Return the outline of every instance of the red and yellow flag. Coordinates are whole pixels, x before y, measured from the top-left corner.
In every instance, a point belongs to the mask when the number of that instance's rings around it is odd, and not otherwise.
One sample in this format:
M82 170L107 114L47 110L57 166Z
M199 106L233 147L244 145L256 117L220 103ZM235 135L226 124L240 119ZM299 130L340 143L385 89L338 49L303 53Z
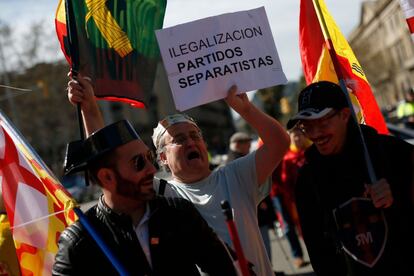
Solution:
M350 97L357 115L362 122L373 127L380 133L388 133L386 125L367 79L362 69L351 48L332 17L329 13L323 0L301 0L300 9L299 34L299 41L303 70L307 84L324 80L338 83L339 78L345 81L347 88L351 90ZM320 8L319 19L315 6Z
M73 210L75 204L71 197L64 189L36 154L22 139L7 120L0 113L0 178L3 196L11 228L22 275L51 275L51 269L54 261L54 257L58 249L57 242L62 231L76 219Z

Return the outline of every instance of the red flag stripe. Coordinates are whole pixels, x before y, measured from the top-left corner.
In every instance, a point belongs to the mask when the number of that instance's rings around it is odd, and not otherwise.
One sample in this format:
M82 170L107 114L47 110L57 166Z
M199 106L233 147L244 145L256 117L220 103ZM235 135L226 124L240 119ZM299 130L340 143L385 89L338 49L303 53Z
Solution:
M406 21L408 25L409 29L411 33L414 33L414 17L410 17L412 18L407 18Z
M3 184L2 186L5 203L11 226L14 227L14 213L16 201L17 192L19 183L23 183L30 184L31 187L35 189L41 193L45 194L45 189L41 182L40 182L38 178L25 168L18 164L18 153L16 148L12 140L8 134L2 128L5 141L5 158L0 160L0 169L2 173L3 179Z

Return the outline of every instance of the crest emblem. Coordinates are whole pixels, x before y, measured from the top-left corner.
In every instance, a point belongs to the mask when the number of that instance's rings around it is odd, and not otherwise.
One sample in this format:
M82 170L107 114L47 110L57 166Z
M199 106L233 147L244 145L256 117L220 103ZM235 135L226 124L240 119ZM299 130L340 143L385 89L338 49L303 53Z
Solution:
M334 217L338 228L338 236L344 251L356 261L366 266L371 268L375 265L382 255L387 241L388 231L388 226L383 211L380 209L375 208L371 200L366 198L352 198L337 208L333 210Z

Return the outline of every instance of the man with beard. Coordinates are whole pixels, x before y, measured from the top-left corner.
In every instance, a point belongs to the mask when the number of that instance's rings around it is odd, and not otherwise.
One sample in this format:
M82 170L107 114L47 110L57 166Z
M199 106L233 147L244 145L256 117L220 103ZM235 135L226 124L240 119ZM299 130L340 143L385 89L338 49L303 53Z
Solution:
M85 214L91 224L129 275L199 275L203 272L213 275L236 275L232 261L226 249L192 204L185 200L154 197L153 178L156 171L152 153L127 121L123 120L96 131L69 152L65 168L68 174L87 168L92 180L102 187L103 194L97 205L88 210ZM117 272L103 253L94 242L79 220L64 230L59 239L59 248L53 267L53 275L117 275Z
M309 85L300 92L298 103L299 111L288 123L288 128L299 127L302 131L314 144L305 151L306 162L299 171L295 193L298 212L304 238L312 265L317 275L336 276L349 275L360 276L413 275L412 263L414 242L413 235L414 228L413 199L412 200L413 183L412 172L413 168L414 146L392 136L378 134L375 129L365 125L358 125L353 119L346 95L337 84L326 81L321 81ZM375 174L379 180L373 184L366 165L360 132L363 134L365 144L372 163ZM341 212L343 206L349 207L350 213ZM361 235L367 235L368 239L362 240ZM365 203L364 208L357 208Z

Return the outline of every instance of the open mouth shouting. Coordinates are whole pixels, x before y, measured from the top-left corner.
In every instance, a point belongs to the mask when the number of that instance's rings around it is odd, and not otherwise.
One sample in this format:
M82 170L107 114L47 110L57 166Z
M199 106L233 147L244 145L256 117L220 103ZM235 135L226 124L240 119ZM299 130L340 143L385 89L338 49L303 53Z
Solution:
M191 161L191 160L200 159L201 157L199 152L196 151L192 151L187 154L187 159Z

